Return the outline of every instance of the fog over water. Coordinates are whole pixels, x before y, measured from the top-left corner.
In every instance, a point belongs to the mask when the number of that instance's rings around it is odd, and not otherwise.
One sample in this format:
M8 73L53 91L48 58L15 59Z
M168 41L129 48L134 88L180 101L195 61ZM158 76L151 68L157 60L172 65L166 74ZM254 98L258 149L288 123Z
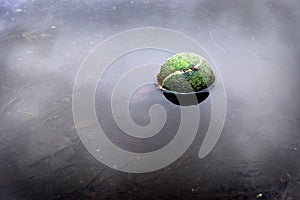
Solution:
M0 0L0 199L181 199L256 199L259 192L267 199L300 199L300 193L300 125L300 103L299 99L300 73L300 11L300 1L296 0L285 1L275 0L250 1L236 0L227 1L207 0L126 1L90 0L79 1L75 0L42 1L31 0ZM201 109L201 123L196 140L182 157L167 168L147 174L122 174L106 167L92 157L79 140L72 115L72 91L76 74L88 53L100 43L115 34L128 30L142 27L160 27L172 29L187 35L203 46L213 60L223 79L227 97L227 110L225 124L221 137L211 153L205 159L199 159L197 155L209 123L211 102L210 97L195 107ZM133 93L130 107L133 120L141 126L149 123L148 109L155 103L163 104L168 114L165 128L155 137L140 141L123 135L121 130L117 127L110 110L111 92L118 79L126 72L138 65L149 63L163 63L172 53L163 51L146 49L131 53L112 63L97 86L95 106L99 122L107 132L109 137L120 147L135 152L145 152L161 148L173 138L178 126L180 111L179 107L166 100L162 93L151 86L145 86Z

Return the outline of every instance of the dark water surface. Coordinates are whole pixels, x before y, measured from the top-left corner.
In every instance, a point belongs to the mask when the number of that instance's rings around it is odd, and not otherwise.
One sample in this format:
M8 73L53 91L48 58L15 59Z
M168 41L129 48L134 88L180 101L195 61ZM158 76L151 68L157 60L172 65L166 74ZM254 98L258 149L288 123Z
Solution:
M210 0L174 1L136 1L74 1L52 1L0 0L0 176L0 199L163 199L265 199L296 200L300 199L300 105L299 97L300 67L300 0L285 1L276 0L252 1L241 0L223 1ZM207 129L210 117L210 96L195 108L201 111L198 134L192 145L182 157L166 168L146 174L127 174L110 169L93 158L80 141L76 129L90 126L89 122L75 125L72 116L71 98L73 85L77 71L87 54L102 41L117 33L131 29L150 26L174 29L191 37L202 45L213 59L223 78L227 96L227 115L222 135L212 152L202 160L197 155ZM146 152L161 148L171 140L176 132L180 121L180 107L167 100L154 84L146 84L133 92L129 106L133 120L140 125L147 125L149 121L148 111L151 105L158 103L164 106L168 115L166 123L161 132L151 138L136 140L124 134L114 122L110 109L111 92L117 80L126 72L135 66L149 62L163 63L171 53L153 50L142 50L127 55L112 64L106 71L97 88L95 106L99 122L112 141L120 147L133 152Z

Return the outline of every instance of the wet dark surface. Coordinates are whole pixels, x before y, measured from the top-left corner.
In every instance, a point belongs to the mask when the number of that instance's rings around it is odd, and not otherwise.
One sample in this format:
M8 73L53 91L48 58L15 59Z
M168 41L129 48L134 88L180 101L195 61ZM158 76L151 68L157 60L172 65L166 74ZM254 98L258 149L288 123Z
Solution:
M105 1L27 1L0 1L0 129L0 199L184 199L261 199L300 200L300 123L299 78L300 2L296 0L292 1L200 1ZM134 28L154 26L174 29L188 35L204 46L220 71L223 78L227 95L227 112L225 124L221 137L212 152L203 159L198 159L198 152L210 119L210 96L197 106L201 112L198 135L188 151L178 160L166 168L146 174L129 174L116 171L105 166L91 156L79 140L76 129L90 126L91 121L75 125L72 116L71 98L73 85L76 74L84 58L98 43L119 32ZM121 75L136 65L151 62L161 63L171 54L146 50L128 56L125 60L114 63L106 72L97 89L96 98L96 108L99 122L107 132L110 139L118 146L133 152L146 152L160 148L173 138L179 124L180 108L169 101L152 85L145 85L133 93L130 104L133 120L140 125L146 125L149 121L148 110L153 103L161 103L169 115L164 129L153 138L137 140L123 134L113 121L110 109L111 88Z

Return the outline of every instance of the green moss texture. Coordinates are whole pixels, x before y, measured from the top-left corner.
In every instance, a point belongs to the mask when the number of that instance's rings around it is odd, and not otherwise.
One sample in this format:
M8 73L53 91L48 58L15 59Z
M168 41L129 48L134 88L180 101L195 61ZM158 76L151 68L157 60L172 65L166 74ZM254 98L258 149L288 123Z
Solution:
M214 83L216 78L212 69L207 61L202 57L194 53L185 52L183 53L175 54L168 59L161 67L160 71L157 76L157 80L158 84L162 89L172 91L170 92L185 93L189 93L198 92L209 87Z

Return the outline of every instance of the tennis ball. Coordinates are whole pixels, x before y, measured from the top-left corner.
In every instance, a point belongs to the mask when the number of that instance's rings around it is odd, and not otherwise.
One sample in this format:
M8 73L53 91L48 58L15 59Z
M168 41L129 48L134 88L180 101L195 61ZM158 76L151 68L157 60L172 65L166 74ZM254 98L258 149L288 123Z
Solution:
M180 53L174 55L167 59L167 60L161 67L160 71L157 75L157 84L160 89L175 93L194 93L208 88L214 84L216 77L212 69L206 59L201 56L194 53L188 52L184 52Z

